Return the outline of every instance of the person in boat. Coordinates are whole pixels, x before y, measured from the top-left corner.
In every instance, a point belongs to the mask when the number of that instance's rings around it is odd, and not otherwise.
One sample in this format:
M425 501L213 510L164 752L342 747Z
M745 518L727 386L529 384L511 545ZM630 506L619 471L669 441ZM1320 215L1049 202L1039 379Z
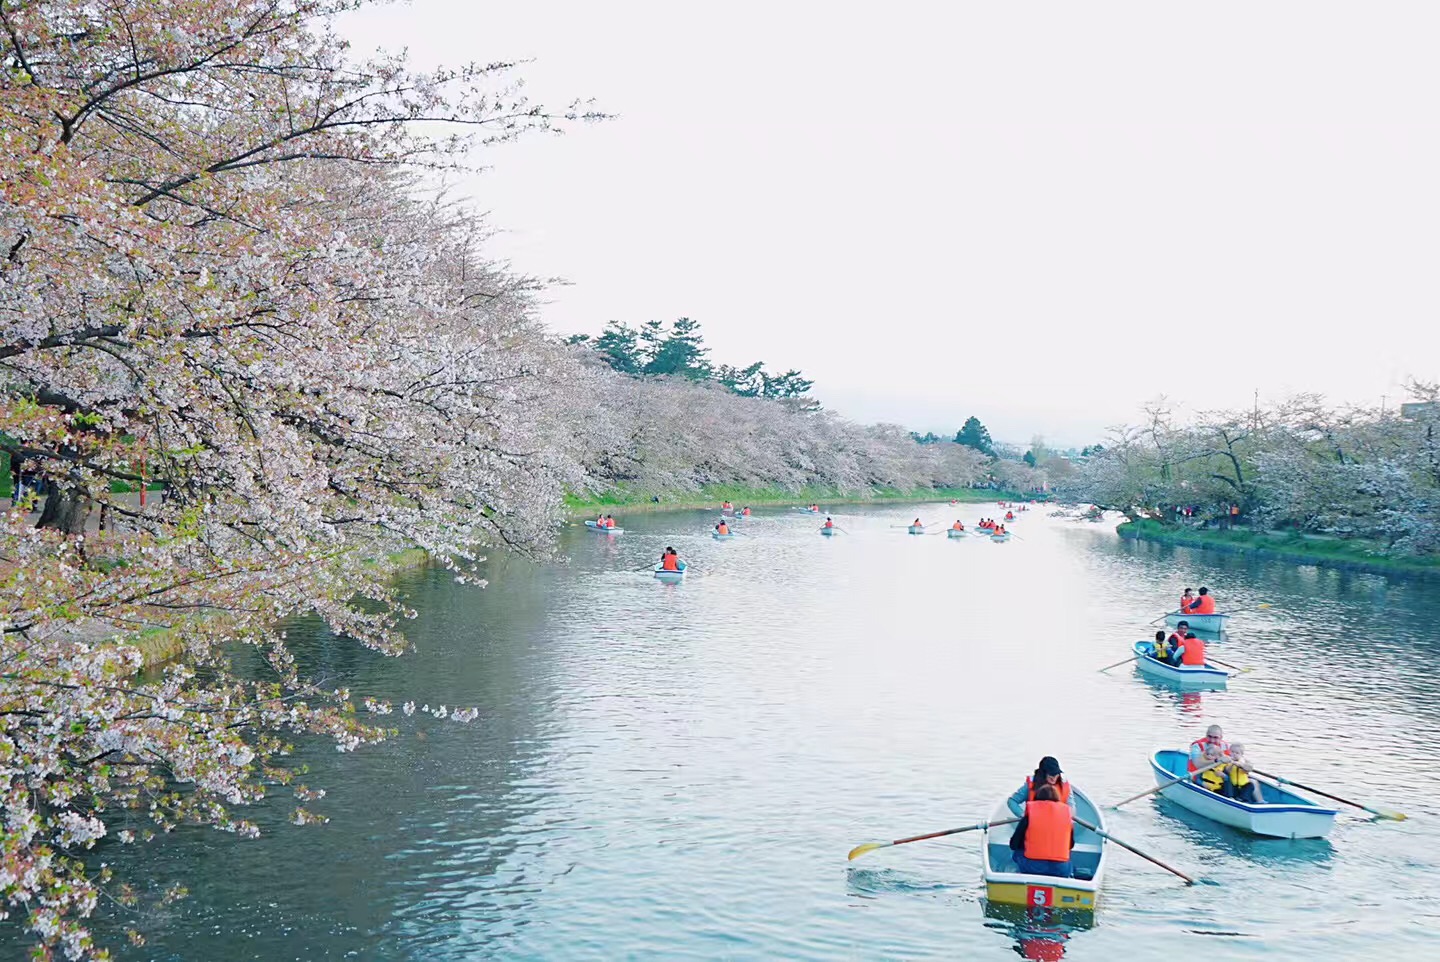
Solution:
M751 509L747 506L742 510L742 516L746 517L750 517L751 513Z
M1060 800L1074 807L1070 786L1065 780L1058 760L1052 756L1046 756L1041 759L1033 775L1026 778L1025 782L1007 799L1007 806L1016 817L1023 816L1025 803L1036 799L1036 788L1049 785L1057 791Z
M722 511L728 511L733 510L733 504L727 500L727 501L722 502Z
M963 523L958 519L952 524L952 530L961 531L963 532L965 529Z
M923 528L923 524L918 516L912 523L912 527L919 527Z
M1153 643L1153 656L1156 660L1166 664L1175 664L1172 660L1173 649L1167 640L1165 632L1161 630L1155 633L1155 637Z
M1184 666L1205 667L1205 655L1206 645L1204 641L1188 630L1188 625L1183 621L1177 627L1177 632L1171 637L1180 639L1174 650L1177 660L1176 664Z
M1009 843L1012 850L1012 857L1019 871L1026 874L1073 878L1071 854L1074 844L1073 812L1068 804L1060 800L1059 792L1054 785L1042 785L1036 790L1034 800L1027 802Z
M661 570L668 571L681 571L678 555L674 548L667 546L660 560L661 566Z
M716 524L715 529L716 533L722 535L728 535L730 532L728 525L723 518Z
M604 526L607 528L612 528L616 527L616 523L612 515L606 515L604 521Z
M827 517L825 522L822 527L825 529L833 529L835 526L831 517Z
M1264 804L1264 799L1258 782L1251 777L1252 767L1244 755L1244 746L1240 743L1235 743L1230 746L1230 762L1218 770L1224 772L1225 784L1223 791L1226 796L1249 804Z
M1223 730L1218 724L1207 727L1206 736L1196 740L1190 745L1187 772L1192 775L1199 769L1213 762L1228 758L1231 752L1231 746L1225 741Z
M1202 586L1199 590L1198 595L1187 609L1181 609L1185 613L1206 615L1216 613L1215 602L1207 587Z
M1178 610L1181 614L1187 613L1190 605L1194 603L1194 590L1187 586L1183 591L1180 600Z
M1188 640L1196 637L1190 632L1188 621L1178 621L1175 631L1170 634L1167 639L1167 645L1173 657L1172 664L1180 665L1180 654L1183 650Z
M1013 512L1007 511L1004 520L1007 521L1014 520L1014 516Z

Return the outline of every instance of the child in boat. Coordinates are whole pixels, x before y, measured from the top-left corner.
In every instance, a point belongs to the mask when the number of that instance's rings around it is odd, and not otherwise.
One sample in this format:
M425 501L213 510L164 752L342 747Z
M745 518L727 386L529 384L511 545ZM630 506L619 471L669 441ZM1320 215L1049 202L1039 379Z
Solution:
M1166 633L1162 630L1156 632L1153 644L1153 655L1156 660L1163 662L1167 664L1172 664L1172 651L1170 647L1166 642Z
M1232 743L1230 747L1230 763L1219 769L1224 772L1225 782L1223 793L1228 797L1250 804L1263 804L1264 800L1259 785L1249 774L1253 769L1244 755L1244 747L1242 743Z

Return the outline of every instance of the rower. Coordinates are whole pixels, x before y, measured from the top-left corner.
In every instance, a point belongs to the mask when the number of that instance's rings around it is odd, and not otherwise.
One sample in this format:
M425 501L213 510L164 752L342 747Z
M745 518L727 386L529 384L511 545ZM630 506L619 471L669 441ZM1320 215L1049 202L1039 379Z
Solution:
M1218 725L1212 725L1207 728L1205 737L1195 740L1190 746L1186 772L1192 774L1206 765L1230 756L1231 747L1224 739L1223 729Z
M1016 817L1023 816L1025 803L1036 800L1036 787L1049 785L1059 793L1059 799L1074 808L1069 783L1063 780L1063 773L1057 759L1052 756L1046 756L1041 759L1033 775L1026 778L1025 782L1007 799L1007 806Z
M605 519L605 527L609 528L613 528L617 525L612 515L607 515Z
M1205 642L1186 630L1184 622L1177 626L1177 634L1184 632L1183 640L1175 650L1180 665L1205 667Z
M717 533L721 535L728 535L730 532L729 528L723 518L722 518L715 527Z
M834 528L835 526L832 519L828 516L822 528L829 529Z
M919 527L923 528L923 524L918 516L912 523L912 527Z
M965 530L963 523L958 519L952 524L952 530L961 531Z
M661 557L661 568L665 571L680 571L680 567L678 555L673 547L667 547Z
M1036 791L1034 800L1026 803L1024 813L1016 827L1009 843L1014 861L1020 872L1028 874L1073 878L1071 851L1074 846L1073 812L1069 806L1060 800L1059 793L1053 785L1042 785Z
M1210 595L1207 587L1201 586L1198 595L1186 611L1188 613L1205 615L1214 614L1216 610L1215 601Z
M1004 520L1007 521L1014 520L1014 516L1013 512L1007 511Z
M1182 620L1177 623L1176 629L1167 639L1168 645L1175 657L1175 664L1179 664L1179 652L1184 646L1187 640L1195 636L1189 630L1189 621Z
M750 517L751 513L751 509L747 506L742 510L742 516L746 517Z

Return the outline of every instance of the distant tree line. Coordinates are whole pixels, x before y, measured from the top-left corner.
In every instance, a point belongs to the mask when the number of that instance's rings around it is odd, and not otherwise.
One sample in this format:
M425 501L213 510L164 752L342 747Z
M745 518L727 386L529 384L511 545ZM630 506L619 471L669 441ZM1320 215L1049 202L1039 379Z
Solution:
M616 372L636 377L675 377L698 381L715 381L739 396L775 399L805 399L804 410L818 410L819 402L806 397L814 383L793 369L777 374L767 371L762 361L757 361L745 367L711 364L698 321L683 316L670 323L652 319L637 328L620 321L611 320L598 337L582 334L566 338L567 344L592 347Z

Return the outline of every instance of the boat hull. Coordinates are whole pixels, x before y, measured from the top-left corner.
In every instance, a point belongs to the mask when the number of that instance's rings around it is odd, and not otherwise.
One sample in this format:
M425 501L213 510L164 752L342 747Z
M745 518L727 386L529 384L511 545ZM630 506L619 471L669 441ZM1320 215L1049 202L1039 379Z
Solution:
M837 531L833 528L820 528L820 533L825 536L833 536Z
M1100 889L1103 880L1108 846L1102 837L1076 823L1072 860L1077 877L1069 879L1018 872L1013 862L1009 842L1015 826L1005 825L986 829L981 837L982 875L986 888L986 898L989 904L1086 913L1093 913L1098 906ZM1103 814L1088 797L1072 785L1076 816L1104 830ZM1003 799L991 815L991 822L1015 817Z
M1187 621L1190 628L1198 632L1214 633L1218 634L1222 632L1231 616L1225 613L1219 613L1206 615L1190 614L1182 614L1177 611L1167 614L1165 618L1167 626L1174 628L1181 620Z
M1187 781L1176 784L1158 793L1165 799L1196 814L1236 829L1265 837L1290 839L1323 838L1331 831L1338 810L1324 808L1295 793L1266 784L1262 788L1267 804L1253 805L1224 797ZM1182 751L1162 750L1151 755L1151 763L1157 786L1186 773L1188 755Z
M588 520L584 522L586 527L590 530L596 533L615 535L624 533L624 529L619 527L609 528L598 525L596 522Z
M952 528L947 531L947 538L964 538L968 532Z
M912 535L924 535L924 530L923 526L918 526L912 525L908 527L908 533Z
M718 541L728 541L734 537L734 533L725 533L713 532L712 537Z
M1010 533L1008 533L991 535L991 540L998 543L1002 543L1007 542L1010 538Z
M663 569L659 563L653 569L655 578L662 581L674 582L678 582L684 579L686 573L686 569L683 562L681 562L682 568L678 571L668 571Z
M1192 666L1173 666L1155 659L1153 642L1139 641L1133 645L1138 670L1149 678L1160 681L1186 691L1223 689L1227 687L1229 673L1207 662L1204 667Z

